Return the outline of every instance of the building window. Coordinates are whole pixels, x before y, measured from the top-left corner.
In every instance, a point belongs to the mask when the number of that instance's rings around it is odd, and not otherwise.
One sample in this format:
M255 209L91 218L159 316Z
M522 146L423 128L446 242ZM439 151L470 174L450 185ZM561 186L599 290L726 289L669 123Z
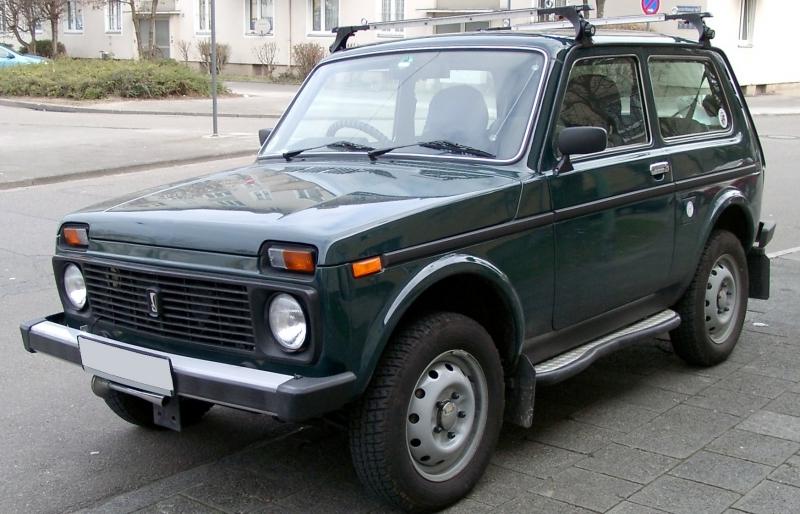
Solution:
M740 42L748 45L752 44L755 15L757 0L740 0L740 13L739 36Z
M210 0L198 0L198 32L202 33L206 33L210 32Z
M122 30L122 11L121 0L108 0L106 7L106 32L113 33L120 33Z
M334 28L338 26L339 0L310 0L312 15L312 32L330 32Z
M66 13L66 31L78 32L83 30L83 17L82 8L77 0L67 0L65 9Z
M384 22L395 21L400 21L404 19L404 0L381 0L380 13L380 20ZM383 32L394 33L399 36L402 32L402 29L387 29Z
M256 34L272 34L274 26L274 4L273 0L245 0L246 6L246 14L248 21L248 32Z

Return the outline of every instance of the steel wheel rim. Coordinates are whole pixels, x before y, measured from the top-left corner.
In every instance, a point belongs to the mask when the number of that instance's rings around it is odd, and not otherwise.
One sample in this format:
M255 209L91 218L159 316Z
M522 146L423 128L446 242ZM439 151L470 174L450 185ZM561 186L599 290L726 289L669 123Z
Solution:
M411 395L406 415L406 444L410 458L417 472L426 479L436 482L445 481L455 476L467 466L475 454L483 436L487 420L488 396L488 386L482 367L472 355L462 350L452 350L441 354L430 362L419 378Z
M739 299L740 272L732 256L725 254L718 258L712 267L707 282L704 301L704 311L706 334L714 344L724 344L735 328L741 306Z

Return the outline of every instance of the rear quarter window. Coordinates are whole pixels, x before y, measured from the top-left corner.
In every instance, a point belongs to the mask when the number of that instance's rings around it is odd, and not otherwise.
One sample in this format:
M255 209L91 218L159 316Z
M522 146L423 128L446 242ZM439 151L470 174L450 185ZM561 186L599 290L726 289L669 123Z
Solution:
M665 139L709 133L727 131L732 123L731 112L723 93L718 73L709 59L664 58L659 57L650 59L648 66L651 79L659 127L662 135Z

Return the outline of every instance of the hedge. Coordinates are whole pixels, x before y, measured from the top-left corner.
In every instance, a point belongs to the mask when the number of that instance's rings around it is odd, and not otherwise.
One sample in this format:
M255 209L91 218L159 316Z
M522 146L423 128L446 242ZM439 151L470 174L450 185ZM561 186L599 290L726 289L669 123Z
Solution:
M152 61L113 61L82 59L57 59L46 64L13 66L0 69L0 96L56 97L83 100L91 100L105 98L110 96L126 98L160 98L174 96L210 96L210 81L209 77L172 60ZM225 89L220 84L220 92Z

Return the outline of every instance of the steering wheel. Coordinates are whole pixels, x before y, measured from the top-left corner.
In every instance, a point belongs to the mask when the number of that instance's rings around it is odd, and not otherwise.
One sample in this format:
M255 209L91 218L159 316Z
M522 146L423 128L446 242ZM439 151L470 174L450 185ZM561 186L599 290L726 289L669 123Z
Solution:
M370 124L362 121L356 120L344 119L335 122L329 126L326 132L326 136L331 137L335 136L338 131L344 128L350 128L358 130L377 140L380 145L385 146L389 146L391 142L382 132Z

